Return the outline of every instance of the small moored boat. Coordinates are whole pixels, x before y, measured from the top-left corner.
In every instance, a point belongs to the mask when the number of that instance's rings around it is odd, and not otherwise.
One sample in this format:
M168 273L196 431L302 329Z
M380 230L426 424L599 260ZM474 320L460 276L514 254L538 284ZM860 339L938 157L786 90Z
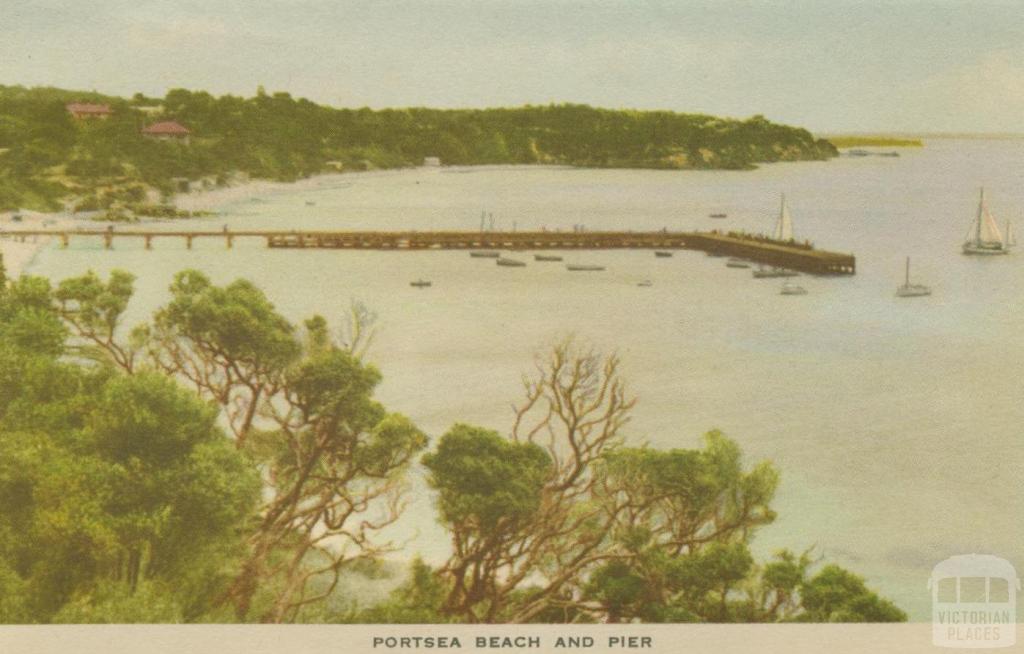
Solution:
M431 281L425 280L420 279L415 281L410 282L410 286L418 288L424 288L431 287L432 283Z
M501 254L497 251L470 251L470 257L477 258L498 258Z
M731 258L727 261L726 266L732 268L737 268L746 269L750 268L750 263L742 259L736 258Z
M911 284L909 277L910 260L908 256L906 262L905 283L899 287L896 292L896 297L914 297L929 296L932 292L930 287L919 284Z
M526 263L522 261L501 257L496 258L496 263L498 266L515 267L522 267L526 266Z
M604 266L594 265L569 264L566 266L568 271L603 271L606 269Z
M638 288L639 287L649 287L653 286L653 282L650 280L644 280L637 283Z
M766 267L762 266L752 272L752 276L755 278L773 278L794 277L799 276L799 273L795 271L776 267Z
M727 218L727 214L725 213L712 213L708 216L713 219L722 219Z
M809 292L805 288L794 283L786 281L783 285L780 291L780 295L805 295Z
M671 257L673 256L673 252L669 251L655 251L654 253L656 257L663 258Z
M563 260L563 257L559 255L554 255L534 254L534 260L541 262L559 262Z

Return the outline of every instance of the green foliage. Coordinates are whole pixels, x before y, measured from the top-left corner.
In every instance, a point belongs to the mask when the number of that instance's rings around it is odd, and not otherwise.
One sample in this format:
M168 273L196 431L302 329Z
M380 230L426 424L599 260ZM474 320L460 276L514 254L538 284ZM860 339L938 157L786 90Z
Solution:
M355 623L424 624L450 622L450 618L443 617L440 609L448 590L434 570L417 556L410 565L410 576L404 584L393 591L386 601L350 616L349 621Z
M343 344L333 340L327 320L313 315L299 332L254 285L242 280L218 287L196 270L176 275L168 304L124 340L123 318L133 295L133 276L116 271L105 281L91 273L52 286L45 278L23 277L0 288L0 623L263 621L313 620L410 623L466 621L573 622L837 622L906 620L906 614L868 588L863 579L833 564L812 575L813 560L784 551L760 566L748 551L753 534L776 517L770 505L780 478L769 462L745 467L739 445L715 430L698 449L627 447L618 432L633 406L617 373L618 361L560 345L540 368L509 438L478 427L456 423L421 460L437 497L441 521L452 534L452 557L438 570L415 560L409 578L382 603L361 609L344 595L355 579L382 576L381 555L396 549L378 534L401 518L409 471L428 439L407 417L387 411L373 396L382 374L359 357L370 337L373 315L355 303Z
M49 286L27 276L11 286L0 300L0 357L5 365L0 380L0 526L0 583L7 597L0 605L0 622L164 620L195 619L208 610L226 586L231 564L239 555L240 528L251 516L259 491L259 477L216 425L216 412L170 380L154 373L119 375L110 368L98 368L61 360L63 331L55 299L45 302ZM32 325L39 327L36 338L25 337ZM76 288L94 288L85 281Z
M430 472L429 483L439 491L439 502L442 518L446 523L468 527L481 537L496 528L500 522L516 524L532 518L539 508L542 488L551 467L551 459L543 449L531 443L514 443L489 430L460 424L451 428L441 439L436 452L423 456L423 464Z
M366 312L354 314L350 347L332 341L325 319L315 316L306 321L305 339L280 313L259 289L242 279L220 288L196 270L178 273L171 287L172 300L156 314L153 323L133 331L131 342L145 350L147 363L194 386L201 396L216 404L235 437L235 443L264 473L266 488L258 522L249 536L247 556L227 595L238 620L291 621L311 612L307 605L324 600L334 591L348 565L390 550L390 544L375 542L375 533L397 520L404 508L405 473L428 440L406 417L389 412L372 398L381 373L361 360L354 348L368 341Z
M906 614L889 601L882 598L867 588L862 578L836 565L827 565L816 575L801 586L801 594L805 613L799 619L806 622L901 622L907 619Z
M293 336L293 327L278 313L260 290L247 280L238 280L223 288L214 286L204 274L193 270L187 270L176 275L171 286L172 301L157 313L155 322L158 328L166 330L190 341L220 362L234 362L245 366L253 372L283 371L286 366L298 357L301 349Z
M225 180L236 170L254 177L290 181L341 165L347 171L420 165L425 156L436 156L450 165L542 163L597 167L748 169L760 162L829 158L837 153L831 144L814 138L805 130L774 124L759 116L743 121L661 111L612 111L571 104L483 110L385 109L333 109L282 92L245 98L174 89L162 100L163 119L178 120L194 133L189 144L157 141L141 137L139 127L149 119L140 109L161 104L141 96L130 100L62 90L0 86L0 150L8 150L0 155L0 210L21 206L53 210L63 196L79 196L81 210L109 209L114 202L142 203L144 187L173 193L177 179ZM68 102L85 100L111 104L114 114L106 120L73 120L63 106Z

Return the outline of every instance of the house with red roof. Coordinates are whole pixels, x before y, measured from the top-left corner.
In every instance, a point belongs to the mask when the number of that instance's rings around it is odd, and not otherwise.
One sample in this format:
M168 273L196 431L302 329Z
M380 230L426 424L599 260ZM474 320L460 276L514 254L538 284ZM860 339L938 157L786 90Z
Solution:
M74 102L66 105L66 110L71 114L73 118L81 120L96 119L108 119L113 113L111 107L106 104Z
M191 132L188 128L175 121L161 121L153 124L142 129L142 134L147 137L162 140L175 140L188 144Z

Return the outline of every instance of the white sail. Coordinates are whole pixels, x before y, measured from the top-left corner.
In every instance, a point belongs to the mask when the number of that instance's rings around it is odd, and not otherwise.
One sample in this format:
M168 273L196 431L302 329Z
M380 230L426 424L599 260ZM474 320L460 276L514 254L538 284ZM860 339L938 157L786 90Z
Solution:
M982 189L979 203L978 212L975 222L972 226L974 234L970 235L968 241L976 245L987 246L1000 246L1004 244L1003 236L994 218L991 214L984 196L984 189Z
M792 219L783 193L780 213L773 235L773 239L781 241L789 241L793 239L793 234Z

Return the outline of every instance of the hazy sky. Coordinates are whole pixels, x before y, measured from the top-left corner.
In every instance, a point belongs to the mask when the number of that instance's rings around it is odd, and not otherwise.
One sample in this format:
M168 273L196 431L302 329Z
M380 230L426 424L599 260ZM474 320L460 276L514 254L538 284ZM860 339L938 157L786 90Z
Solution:
M337 0L104 0L0 0L0 83L89 89L118 94L143 93L160 96L174 86L253 96L257 85L337 106L403 106L474 107L573 102L616 108L656 108L744 117L756 114L821 131L911 131L1024 132L1024 4L1019 0L805 2L663 1L461 0L404 2Z

